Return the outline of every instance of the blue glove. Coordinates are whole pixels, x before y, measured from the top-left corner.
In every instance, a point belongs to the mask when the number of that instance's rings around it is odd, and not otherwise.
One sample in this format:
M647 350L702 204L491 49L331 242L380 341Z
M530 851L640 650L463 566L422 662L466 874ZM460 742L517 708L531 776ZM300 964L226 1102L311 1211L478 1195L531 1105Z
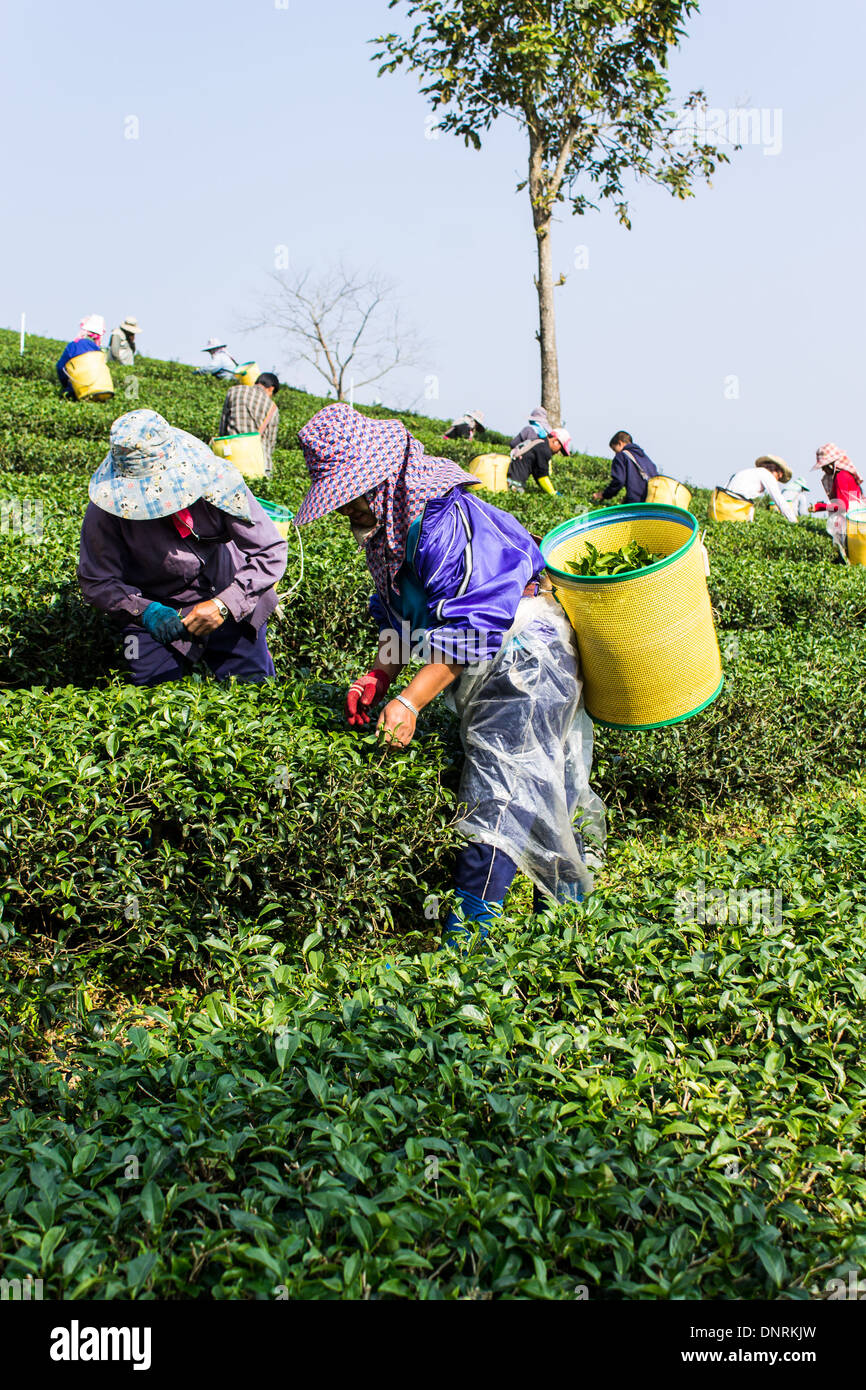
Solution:
M170 607L154 601L148 604L141 616L142 624L150 635L156 640L164 644L176 639L185 638L189 635L176 611Z

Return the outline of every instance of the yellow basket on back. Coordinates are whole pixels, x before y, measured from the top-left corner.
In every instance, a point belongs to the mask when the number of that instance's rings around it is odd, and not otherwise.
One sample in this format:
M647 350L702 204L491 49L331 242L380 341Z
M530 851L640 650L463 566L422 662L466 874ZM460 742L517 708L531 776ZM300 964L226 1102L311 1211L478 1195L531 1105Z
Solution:
M586 710L598 723L631 730L649 729L679 723L709 706L724 686L720 656L706 581L703 550L695 517L682 509L656 504L630 504L593 511L560 525L543 538L541 549L557 595L575 630L581 659ZM665 558L644 569L613 576L577 576L565 567L584 555L589 541L601 552L619 549L632 541Z
M715 488L710 499L708 511L709 518L714 521L751 522L754 518L754 504L748 500L723 488Z
M485 454L476 457L469 462L468 471L474 475L477 480L477 486L495 493L507 491L507 477L510 458L505 454Z
M675 479L664 475L655 475L648 480L646 502L671 505L687 510L692 494L682 483Z
M850 564L859 566L866 565L866 507L850 508L847 514L846 524L847 540L847 555Z
M246 385L255 385L260 372L257 362L250 362L239 364L235 373L239 383Z
M216 437L211 444L212 451L218 456L227 459L246 477L266 477L266 462L261 437L258 432Z
M113 380L104 355L100 350L81 353L65 363L65 370L77 400L90 400L103 401L111 399L114 394Z

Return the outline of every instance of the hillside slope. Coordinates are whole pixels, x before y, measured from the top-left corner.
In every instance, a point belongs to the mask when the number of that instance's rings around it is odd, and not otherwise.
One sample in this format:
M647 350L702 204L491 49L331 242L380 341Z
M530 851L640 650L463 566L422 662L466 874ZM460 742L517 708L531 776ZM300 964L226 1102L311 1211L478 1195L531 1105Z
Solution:
M640 736L598 729L594 783L610 807L610 854L589 904L533 917L527 883L516 883L493 957L460 962L430 953L447 900L458 745L451 716L432 709L413 747L393 758L342 725L344 689L373 653L366 573L344 525L328 520L305 531L305 579L272 632L279 683L226 690L205 679L143 692L125 686L107 625L81 602L74 576L88 475L104 456L112 418L145 405L206 440L215 430L225 387L150 358L116 372L116 401L79 407L59 400L52 368L63 344L31 338L22 360L14 333L0 333L0 907L2 1023L9 1063L3 1094L0 1243L5 1275L43 1277L47 1297L270 1297L282 1285L295 1297L532 1297L739 1298L822 1296L829 1276L866 1258L862 1143L866 1090L860 1043L866 997L862 769L866 745L865 571L839 566L821 526L760 513L753 527L707 526L712 590L727 671L724 695L696 720ZM606 471L605 461L579 456L556 468L557 500L534 493L497 499L538 533L584 507ZM275 473L266 495L296 508L306 481L295 432L323 401L284 391ZM402 415L429 450L463 460L487 447L442 444L443 422ZM40 537L16 525L42 503ZM692 509L705 522L707 493L696 491ZM286 585L300 573L293 549Z

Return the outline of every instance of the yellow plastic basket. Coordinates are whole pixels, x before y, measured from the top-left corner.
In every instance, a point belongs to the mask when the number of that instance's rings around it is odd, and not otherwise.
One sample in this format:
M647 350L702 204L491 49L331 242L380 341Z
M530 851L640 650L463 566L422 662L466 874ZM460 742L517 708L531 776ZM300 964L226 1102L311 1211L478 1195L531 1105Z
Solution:
M248 363L239 364L235 373L239 383L246 385L255 385L260 372L257 362L246 362Z
M866 565L866 507L850 508L847 514L846 524L847 540L847 552L849 564L859 566Z
M212 451L218 456L229 460L245 477L266 477L266 462L261 437L258 432L216 437L211 444Z
M66 374L72 386L76 399L81 401L88 400L105 401L111 399L114 394L113 380L104 355L101 351L92 351L79 354L69 359L65 365Z
M508 455L492 453L478 456L471 460L468 466L468 471L474 475L480 488L496 493L507 491L507 476L510 459Z
M647 489L646 503L652 503L672 505L684 509L688 508L692 494L680 481L661 474L649 478Z
M587 712L600 724L632 730L651 729L679 723L699 713L715 700L723 686L721 661L706 581L703 550L695 517L682 509L658 504L630 504L593 511L560 525L543 538L541 549L557 596L575 629L581 659ZM666 557L641 571L611 576L577 576L565 570L566 563L581 559L590 541L600 551L616 550L632 541Z
M712 521L751 522L754 518L754 507L753 503L723 488L715 488L712 494L708 510L708 516Z

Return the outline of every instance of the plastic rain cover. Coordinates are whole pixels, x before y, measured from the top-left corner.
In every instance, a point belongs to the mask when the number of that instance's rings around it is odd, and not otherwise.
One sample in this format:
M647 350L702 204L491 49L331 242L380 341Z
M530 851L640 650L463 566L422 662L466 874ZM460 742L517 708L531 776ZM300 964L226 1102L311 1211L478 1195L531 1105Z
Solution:
M468 809L459 826L465 836L504 850L539 889L558 901L578 901L592 891L593 879L589 867L602 861L605 838L605 806L589 784L593 746L593 726L584 708L574 632L563 610L552 597L539 596L520 601L513 625L494 660L466 667L447 700L461 719L461 736L466 756L459 796Z

